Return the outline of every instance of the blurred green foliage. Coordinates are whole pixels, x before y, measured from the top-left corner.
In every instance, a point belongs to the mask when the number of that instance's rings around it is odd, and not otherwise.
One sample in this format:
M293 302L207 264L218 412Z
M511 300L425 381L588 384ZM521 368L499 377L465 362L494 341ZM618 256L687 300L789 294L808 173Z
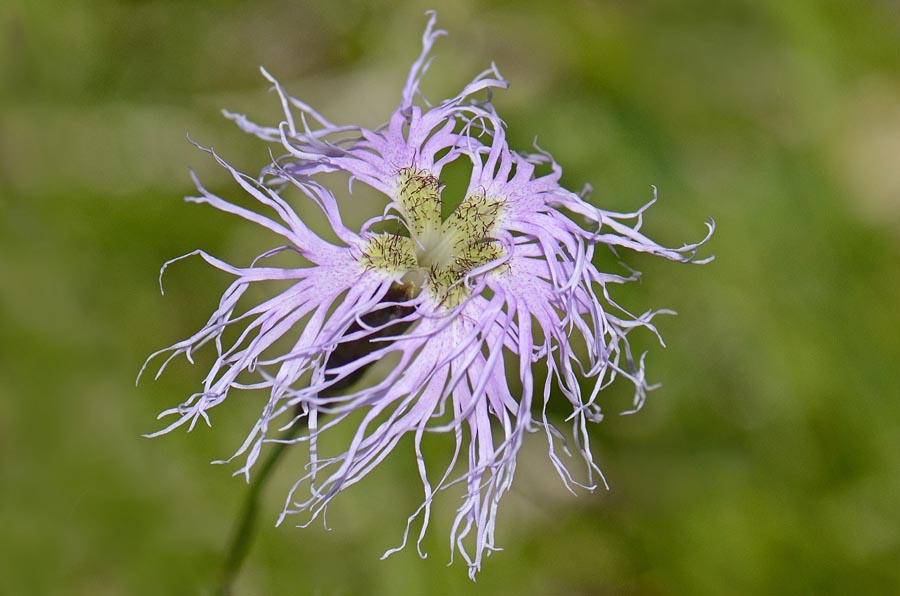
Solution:
M239 585L239 594L542 594L552 595L887 594L900 592L900 316L900 7L895 0L819 0L482 2L460 0L437 6L445 30L424 92L434 100L451 94L493 59L512 85L495 99L514 146L527 149L535 136L564 165L567 186L595 185L593 200L610 208L631 209L645 202L654 183L662 196L645 223L650 235L672 245L700 237L705 216L717 219L713 264L695 268L629 255L645 280L615 294L633 310L670 306L682 314L660 322L669 350L641 337L652 380L663 382L639 415L619 417L631 398L625 385L606 392L607 420L594 429L595 449L612 490L575 498L562 491L537 437L524 449L516 484L500 511L497 552L472 585L459 561L449 567L448 523L457 502L443 498L424 546L431 556L421 561L412 547L382 562L378 555L400 541L403 524L422 498L408 443L363 484L341 497L328 516L333 531L270 527L304 458L297 450L267 492L264 523ZM208 461L227 456L240 443L259 405L250 400L223 405L207 427L150 441L139 436L158 428L152 417L195 389L203 367L177 363L159 382L132 383L145 355L186 336L203 323L227 280L196 261L172 269L163 298L155 278L161 262L198 247L240 264L271 241L262 232L179 198L192 191L185 168L192 165L212 189L234 196L226 175L184 140L185 132L251 172L268 158L265 147L241 135L217 113L222 106L272 122L279 108L256 69L263 64L291 90L336 120L377 125L394 109L408 66L416 55L428 5L413 2L226 2L5 0L0 12L0 595L208 594L245 485Z

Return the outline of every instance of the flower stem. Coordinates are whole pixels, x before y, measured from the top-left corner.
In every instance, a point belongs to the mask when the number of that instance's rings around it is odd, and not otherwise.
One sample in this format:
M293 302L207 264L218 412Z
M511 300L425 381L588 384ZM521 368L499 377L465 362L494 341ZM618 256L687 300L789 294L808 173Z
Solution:
M245 498L239 520L227 551L221 573L217 596L233 596L233 585L251 546L256 523L259 497L266 483L286 449L300 433L308 428L307 419L301 416L302 410L298 404L295 422L274 445L252 481ZM411 321L401 321L370 334L367 338L340 344L329 356L328 365L334 369L366 355L374 348L373 339L401 333L410 327ZM413 307L395 304L369 312L360 318L369 327L379 327L408 315L413 311ZM373 364L370 362L338 380L321 392L322 396L336 396L356 383ZM394 285L382 300L388 302L403 301L409 298L405 286ZM344 334L359 332L363 327L354 322Z
M287 430L279 442L275 443L268 456L253 479L244 500L238 523L232 536L221 571L218 596L233 596L233 586L251 546L257 519L258 502L262 490L291 441L305 428L305 424L297 423Z

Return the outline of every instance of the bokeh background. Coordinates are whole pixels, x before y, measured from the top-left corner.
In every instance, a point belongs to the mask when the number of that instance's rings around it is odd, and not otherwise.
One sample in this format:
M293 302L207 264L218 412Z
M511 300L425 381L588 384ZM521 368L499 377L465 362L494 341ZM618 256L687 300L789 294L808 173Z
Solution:
M269 154L218 114L225 107L273 123L279 106L256 69L262 65L333 120L378 125L394 107L432 5L451 36L441 39L424 91L435 100L452 94L493 59L512 86L494 98L515 147L528 149L534 137L562 163L570 189L593 183L597 205L629 210L647 201L654 183L662 196L644 224L652 237L674 246L700 237L707 215L720 226L707 251L718 257L710 266L684 266L631 255L627 262L645 273L644 280L615 294L630 308L671 307L681 315L659 321L668 349L641 335L651 379L663 384L637 416L619 416L631 399L626 383L604 394L607 419L593 430L595 449L612 490L573 497L561 489L538 435L523 452L514 489L500 510L497 552L472 585L460 560L448 567L453 496L441 500L420 561L413 547L380 562L381 552L399 543L404 522L422 498L408 443L363 484L344 494L330 510L331 529L271 527L304 457L292 453L265 494L261 528L238 586L238 594L546 595L900 594L900 4L894 0L575 1L321 2L274 0L242 2L4 0L0 9L0 595L208 595L246 485L228 467L208 465L237 448L260 405L251 400L222 407L206 427L151 440L140 435L160 428L154 415L195 390L204 370L179 363L159 381L133 382L145 355L188 335L203 323L228 279L195 260L173 267L162 297L155 281L162 261L200 247L238 264L275 241L251 226L180 199L191 192L189 165L215 191L235 196L226 174L184 140L186 133L250 172L264 164Z

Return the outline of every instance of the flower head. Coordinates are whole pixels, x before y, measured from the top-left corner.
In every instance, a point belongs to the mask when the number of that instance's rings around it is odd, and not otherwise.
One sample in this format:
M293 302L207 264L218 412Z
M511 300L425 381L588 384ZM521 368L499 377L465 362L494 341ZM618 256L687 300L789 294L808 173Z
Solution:
M424 494L422 505L410 515L400 549L418 520L420 545L437 492L462 484L463 499L450 532L451 547L463 555L473 578L485 555L493 549L498 502L513 480L518 452L526 432L545 432L550 458L566 486L593 489L602 476L592 454L587 423L602 420L598 393L620 376L634 384L634 409L641 407L648 390L643 359L632 356L627 334L639 326L657 333L652 320L659 310L633 316L612 301L608 288L637 277L598 271L592 262L596 247L637 250L677 261L691 261L704 240L675 249L662 247L639 232L646 206L633 213L605 212L560 185L561 169L547 152L519 153L508 148L504 125L490 103L490 91L508 85L494 66L481 73L456 96L433 107L419 104L419 83L430 63L430 49L441 32L432 13L423 38L423 49L406 80L400 105L383 127L373 130L353 125L336 125L288 93L265 71L284 107L284 120L276 127L259 126L241 115L226 113L244 130L285 150L255 178L238 172L208 149L244 192L259 203L259 213L210 193L197 180L198 196L187 198L245 218L281 236L284 245L254 258L247 267L232 266L200 250L193 253L235 278L207 323L198 333L160 352L186 355L212 341L217 356L199 391L177 407L162 413L176 419L157 435L203 418L234 391L262 388L268 395L256 424L232 458L244 457L241 472L249 477L264 445L279 440L278 429L303 429L290 442L307 444L310 462L289 495L281 517L305 511L309 522L323 514L332 499L372 471L406 435L412 435ZM343 225L336 198L322 182L332 171L348 174L352 183L366 185L382 193L386 210L356 232ZM567 421L587 473L577 482L558 451L566 449L563 435L546 416L550 399L568 399L573 410ZM451 215L442 219L442 168L458 159L472 165L468 188ZM285 196L293 188L323 211L338 242L326 241L303 222ZM421 455L425 433L446 433L456 442L452 456L437 469ZM357 413L356 429L342 453L319 453L319 438ZM244 294L254 283L287 281L287 288L265 301L245 306ZM264 259L283 252L296 253L297 267L263 266ZM357 382L375 362L388 363L385 373ZM514 363L517 390L511 390L505 367ZM536 379L535 364L546 370Z

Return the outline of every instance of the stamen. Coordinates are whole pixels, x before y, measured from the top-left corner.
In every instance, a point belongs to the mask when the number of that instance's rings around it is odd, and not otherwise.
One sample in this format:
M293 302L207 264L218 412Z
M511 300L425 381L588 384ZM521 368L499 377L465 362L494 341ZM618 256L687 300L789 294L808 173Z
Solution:
M437 304L453 309L469 295L469 285L463 282L469 273L505 256L505 251L493 235L500 221L505 201L488 197L482 192L469 194L445 221L440 222L441 196L444 186L437 177L424 170L405 168L398 173L397 200L402 217L412 237L395 234L382 234L371 236L363 251L365 266L394 274L401 273L400 281L411 289L415 295L427 290Z

